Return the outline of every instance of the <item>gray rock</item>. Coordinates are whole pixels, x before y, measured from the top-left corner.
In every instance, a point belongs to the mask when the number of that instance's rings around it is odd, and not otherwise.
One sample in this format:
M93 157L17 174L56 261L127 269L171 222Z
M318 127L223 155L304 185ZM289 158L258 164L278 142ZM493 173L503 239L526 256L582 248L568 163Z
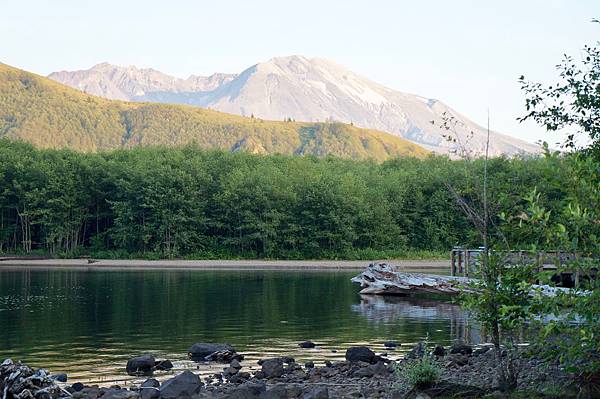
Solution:
M311 388L300 397L303 399L329 399L329 392L327 387L321 386L318 386Z
M160 388L160 397L163 399L175 399L194 395L200 391L203 385L198 376L188 370L187 370L177 376L164 382Z
M146 354L139 356L135 357L128 360L126 367L126 371L129 373L150 373L154 368L156 362L154 356L150 354Z
M161 361L157 361L155 364L155 369L163 371L170 370L174 367L171 361L169 360L163 360Z
M137 397L137 395L135 392L120 388L109 388L102 396L103 399L127 399Z
M240 370L239 369L243 368L237 359L235 359L231 362L230 367Z
M228 344L218 343L197 343L188 348L188 355L192 358L204 359L205 357L210 355L216 352L227 351L235 352L235 350L232 346Z
M261 369L264 374L265 378L273 378L282 376L284 373L283 363L282 359L278 358L274 358L272 359L267 359L262 362L262 369Z
M353 362L361 361L369 363L372 363L376 356L374 352L366 347L363 346L359 347L352 347L347 349L345 356L346 360Z
M304 348L313 348L317 345L311 341L305 341L300 343L299 342L299 347Z
M405 355L405 358L410 359L418 359L422 358L425 354L426 350L425 346L423 342L419 342L412 350Z
M442 357L446 355L446 350L443 346L439 345L437 345L434 349L432 353L433 355L438 357Z
M472 347L469 345L461 343L454 343L450 349L450 353L453 354L457 354L470 355L473 351Z
M66 373L61 373L60 374L56 374L51 376L52 379L56 381L66 383L68 378Z
M383 343L386 348L395 348L399 346L400 346L400 344L394 341L388 341Z
M159 398L160 394L159 388L160 384L158 380L151 378L141 384L139 394L141 399L155 399Z

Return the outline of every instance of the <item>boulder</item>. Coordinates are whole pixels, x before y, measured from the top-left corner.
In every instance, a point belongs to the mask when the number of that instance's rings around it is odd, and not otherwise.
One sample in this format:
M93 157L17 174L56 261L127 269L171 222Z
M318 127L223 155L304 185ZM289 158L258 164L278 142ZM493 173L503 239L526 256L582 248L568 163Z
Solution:
M475 355L479 355L483 354L487 352L492 348L488 346L483 346L485 347L481 347L474 350L473 353Z
M389 349L395 348L399 346L400 346L400 344L394 341L386 341L388 342L384 342L384 346Z
M239 369L243 368L242 367L240 363L239 360L235 359L231 361L230 366L231 367L239 370Z
M71 389L72 387L73 391L78 392L84 389L84 384L80 383L81 382L77 382L73 384L72 383Z
M358 347L352 347L347 349L345 356L346 360L353 362L361 361L369 363L372 363L376 356L374 352L368 348L363 346Z
M315 365L313 361L309 361L305 363L305 368L307 369L311 369L315 367Z
M151 373L153 370L156 362L154 356L149 354L139 356L135 357L128 360L126 367L126 371L131 374L132 373Z
M418 359L422 358L425 354L426 350L425 346L423 342L419 342L412 350L405 355L406 360L407 359Z
M107 389L103 396L101 397L104 399L131 399L138 396L136 392L130 391L126 389L115 387L114 387Z
M200 391L203 385L198 376L188 370L164 382L160 388L160 395L161 399L175 399L185 397L190 397Z
M239 360L237 361L243 360L244 356L239 354L234 351L219 351L215 352L203 358L205 359L203 360L224 363L228 363L234 360Z
M140 399L156 399L160 397L160 389L159 391L160 384L158 380L151 378L141 384L139 393Z
M305 341L300 343L299 342L299 347L304 348L313 348L317 345L311 341Z
M190 358L204 360L204 358L216 352L225 352L223 351L235 352L235 350L232 346L228 344L218 343L197 343L188 348L188 354Z
M68 378L66 373L61 373L60 374L56 374L51 376L52 379L56 381L66 383Z
M446 350L443 346L439 345L437 345L434 349L432 353L433 355L438 357L442 357L446 355Z
M283 362L281 358L275 358L271 359L267 359L261 363L262 368L261 370L264 374L265 378L272 378L281 377L284 373Z
M256 364L261 365L265 362L269 360L277 360L281 362L286 364L290 364L295 363L295 359L291 357L287 356L284 356L280 357L263 359L258 360Z
M329 399L329 395L328 388L324 386L316 386L309 389L309 390L302 394L301 398L304 399Z
M174 367L171 361L169 360L164 360L160 361L157 361L154 366L156 370L158 370L165 371L170 370Z
M452 354L456 354L469 355L473 352L473 350L471 346L463 343L454 343L450 349L450 353Z
M265 397L266 388L266 384L259 382L247 382L230 391L223 397L229 399L256 399Z

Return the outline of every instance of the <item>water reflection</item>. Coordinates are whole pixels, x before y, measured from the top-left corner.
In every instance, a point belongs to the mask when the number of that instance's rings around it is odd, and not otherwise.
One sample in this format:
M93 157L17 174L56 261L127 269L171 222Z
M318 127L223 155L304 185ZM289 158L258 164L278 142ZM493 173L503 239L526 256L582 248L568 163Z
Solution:
M299 361L313 360L317 363L343 358L345 349L353 345L367 345L377 352L384 351L383 341L392 340L402 342L402 347L390 356L400 356L414 344L428 336L432 342L447 345L458 338L467 337L474 342L474 336L466 314L454 305L442 302L399 298L359 297L357 286L350 283L353 272L231 271L141 271L103 271L18 269L12 270L0 269L0 358L9 357L57 372L67 372L74 381L119 381L127 377L124 370L127 358L149 352L162 359L170 359L178 370L189 368L205 373L221 369L222 365L198 365L187 360L187 350L194 342L228 342L246 356L245 367L254 367L258 359L269 356L292 355ZM305 339L319 343L316 349L300 349L297 344Z
M367 295L360 295L360 303L352 306L352 310L360 314L372 323L383 323L390 324L403 322L411 324L416 323L420 324L444 321L448 328L450 336L453 340L476 344L481 343L481 332L478 324L471 319L468 313L457 304L437 299L418 297Z

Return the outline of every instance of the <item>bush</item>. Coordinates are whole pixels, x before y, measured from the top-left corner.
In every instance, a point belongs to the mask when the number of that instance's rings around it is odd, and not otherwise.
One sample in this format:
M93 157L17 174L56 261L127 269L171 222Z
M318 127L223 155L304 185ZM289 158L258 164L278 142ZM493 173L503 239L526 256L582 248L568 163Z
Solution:
M441 367L430 355L425 354L421 359L409 360L401 364L397 370L397 373L403 377L411 386L419 388L427 387L438 381L442 371Z

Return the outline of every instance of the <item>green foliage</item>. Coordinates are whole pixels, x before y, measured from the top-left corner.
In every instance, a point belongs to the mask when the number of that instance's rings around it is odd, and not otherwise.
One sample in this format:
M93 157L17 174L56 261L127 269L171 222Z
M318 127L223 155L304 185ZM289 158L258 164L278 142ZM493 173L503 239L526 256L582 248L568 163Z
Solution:
M30 252L39 248L57 255L93 254L98 257L162 256L211 258L369 259L441 256L458 243L479 245L479 238L448 192L445 182L452 181L458 191L468 196L472 192L463 174L464 161L453 161L443 157L430 157L426 159L400 158L379 164L371 161L352 161L329 157L264 156L203 150L194 145L178 148L146 147L97 153L79 153L68 150L38 150L29 144L0 139L0 250L4 252ZM492 162L489 173L501 182L490 190L506 210L518 206L520 192L529 191L537 183L545 181L545 159L499 159ZM473 161L473 168L481 170L482 162Z
M549 131L566 131L568 135L564 145L569 148L578 148L577 136L586 136L591 142L583 144L596 152L600 150L600 47L585 46L583 50L583 56L580 62L575 61L571 56L565 55L563 60L557 67L560 79L557 83L547 86L537 83L526 81L524 75L519 79L526 96L526 104L527 113L521 120L531 119L543 126Z
M373 159L381 161L398 156L425 157L429 152L421 147L398 137L374 130L360 129L350 125L335 122L319 123L275 122L237 116L199 108L174 105L112 101L88 95L50 80L0 63L0 137L24 140L40 148L67 148L83 151L93 151L154 145L179 146L192 143L202 148L216 148L234 152L243 151L258 154L286 154L323 156L332 155L355 159Z
M551 131L566 130L568 135L564 145L569 148L577 148L582 135L585 141L583 148L565 157L546 151L549 178L543 188L550 188L550 192L561 192L560 201L534 190L527 200L528 204L527 211L512 219L518 220L511 238L515 241L528 242L533 250L543 246L570 253L571 257L558 266L557 273L569 272L574 274L576 287L568 291L559 292L556 296L538 296L531 313L543 316L538 318L540 335L537 344L538 350L564 365L566 369L575 373L584 389L581 396L597 396L600 390L600 281L598 274L600 263L600 135L600 47L585 46L581 66L568 55L557 68L560 72L560 82L547 87L521 79L524 90L528 96L526 103L528 113L522 120L532 119ZM548 202L554 202L552 209L548 206ZM547 276L541 275L539 279L544 280Z
M431 355L426 353L422 358L406 360L397 367L396 372L399 375L412 387L423 388L430 386L439 380L442 371L442 367Z

